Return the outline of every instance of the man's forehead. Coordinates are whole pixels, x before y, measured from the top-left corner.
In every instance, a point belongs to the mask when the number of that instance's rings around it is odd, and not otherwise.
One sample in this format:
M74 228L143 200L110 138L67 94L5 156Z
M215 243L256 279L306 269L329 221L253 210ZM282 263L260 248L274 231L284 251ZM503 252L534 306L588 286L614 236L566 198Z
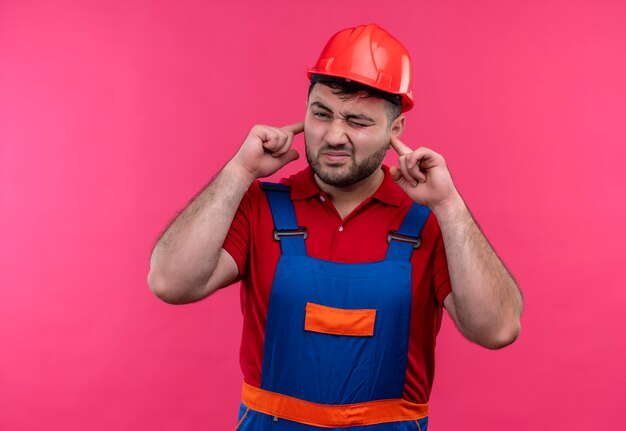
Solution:
M330 87L317 83L310 92L308 103L310 107L315 102L318 107L320 103L325 107L335 112L346 115L355 115L364 114L368 116L382 116L386 115L386 108L385 101L377 97L371 97L365 92L358 92L352 95L334 94L338 91Z

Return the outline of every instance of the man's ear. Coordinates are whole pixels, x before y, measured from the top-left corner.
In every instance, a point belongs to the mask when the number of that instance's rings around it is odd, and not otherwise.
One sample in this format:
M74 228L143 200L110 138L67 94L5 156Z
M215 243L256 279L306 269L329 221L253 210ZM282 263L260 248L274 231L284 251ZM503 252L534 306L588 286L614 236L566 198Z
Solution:
M392 123L391 128L391 132L392 136L398 138L402 135L405 123L405 116L401 113Z

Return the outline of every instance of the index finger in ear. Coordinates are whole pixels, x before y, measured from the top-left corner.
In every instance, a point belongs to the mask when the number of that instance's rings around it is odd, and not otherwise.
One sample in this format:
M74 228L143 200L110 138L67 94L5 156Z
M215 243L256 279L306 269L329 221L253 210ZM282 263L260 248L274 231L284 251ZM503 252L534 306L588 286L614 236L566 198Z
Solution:
M414 151L397 138L393 136L391 136L391 144L394 149L400 156L411 153Z
M300 122L289 125L282 127L283 130L293 133L295 135L300 133L303 132L304 128L304 121Z

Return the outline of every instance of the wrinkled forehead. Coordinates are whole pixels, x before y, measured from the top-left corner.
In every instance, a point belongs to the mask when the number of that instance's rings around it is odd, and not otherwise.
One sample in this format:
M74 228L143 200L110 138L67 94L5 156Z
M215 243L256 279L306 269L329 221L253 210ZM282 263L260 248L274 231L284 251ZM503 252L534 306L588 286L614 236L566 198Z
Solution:
M317 106L321 105L334 113L342 115L364 115L381 120L386 118L386 101L378 97L371 95L365 91L359 91L349 94L341 94L336 90L323 84L317 83L311 90L308 100L308 107Z

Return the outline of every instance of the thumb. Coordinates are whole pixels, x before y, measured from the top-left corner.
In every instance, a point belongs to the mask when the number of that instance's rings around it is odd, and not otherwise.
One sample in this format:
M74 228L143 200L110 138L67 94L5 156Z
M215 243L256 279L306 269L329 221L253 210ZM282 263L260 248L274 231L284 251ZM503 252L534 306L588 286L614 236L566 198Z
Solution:
M292 148L286 153L281 156L280 155L279 161L281 162L283 166L293 161L297 160L300 156L298 152L294 149Z
M391 167L389 171L391 177L396 183L404 192L408 194L414 187L403 177L402 173L398 167Z
M402 174L399 168L394 166L390 168L389 172L392 179L396 182L400 182L400 181L402 178Z

